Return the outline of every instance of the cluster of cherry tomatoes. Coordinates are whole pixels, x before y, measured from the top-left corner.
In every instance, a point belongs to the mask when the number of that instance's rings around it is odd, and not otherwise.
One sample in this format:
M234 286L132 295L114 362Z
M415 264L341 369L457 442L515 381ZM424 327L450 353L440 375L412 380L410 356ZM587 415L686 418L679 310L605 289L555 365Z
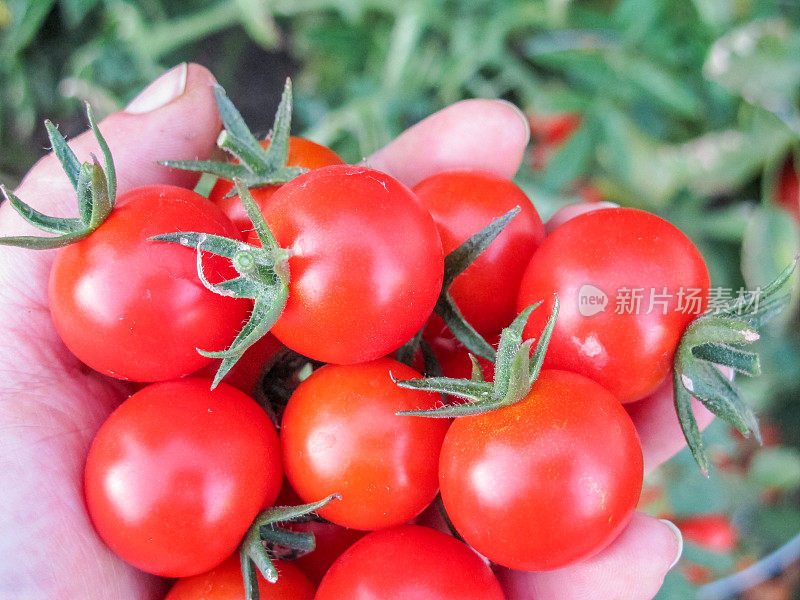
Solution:
M454 171L435 174L410 189L388 175L365 166L346 166L331 150L276 129L271 141L258 143L229 119L227 132L238 159L226 173L256 160L268 165L283 151L279 169L300 168L303 172L280 184L245 185L220 178L208 198L190 190L160 184L120 194L108 218L82 239L59 250L50 275L50 305L56 328L71 352L100 374L145 384L119 406L98 432L86 461L85 487L88 512L101 538L126 561L150 573L179 579L168 595L169 600L242 597L268 541L269 556L298 559L274 561L279 577L258 580L262 598L401 598L409 589L428 600L504 597L489 564L530 571L556 569L587 558L609 545L627 524L640 496L643 466L641 445L624 405L649 396L669 374L683 330L707 307L703 298L691 311L680 306L685 289L708 294L708 273L700 253L682 233L661 218L635 209L602 209L574 217L547 235L534 205L516 185L486 171ZM286 348L324 366L302 376L278 422L253 398L263 370ZM515 216L471 263L449 272L479 232L511 210ZM451 419L441 417L442 404L483 394L494 399L493 409ZM660 304L619 310L618 295L633 289L659 292ZM491 349L475 359L451 328L454 317ZM446 533L414 523L431 523L430 506L441 508L451 529ZM585 291L607 296L587 315ZM293 513L271 509L276 503L313 505ZM289 523L314 508L317 519Z

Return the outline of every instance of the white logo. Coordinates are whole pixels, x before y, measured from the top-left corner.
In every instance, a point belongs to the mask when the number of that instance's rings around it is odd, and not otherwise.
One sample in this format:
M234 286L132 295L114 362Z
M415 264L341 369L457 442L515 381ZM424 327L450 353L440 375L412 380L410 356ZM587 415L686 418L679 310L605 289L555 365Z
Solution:
M608 296L602 290L591 284L583 284L579 290L578 295L578 308L579 312L582 316L589 317L605 311L608 304Z

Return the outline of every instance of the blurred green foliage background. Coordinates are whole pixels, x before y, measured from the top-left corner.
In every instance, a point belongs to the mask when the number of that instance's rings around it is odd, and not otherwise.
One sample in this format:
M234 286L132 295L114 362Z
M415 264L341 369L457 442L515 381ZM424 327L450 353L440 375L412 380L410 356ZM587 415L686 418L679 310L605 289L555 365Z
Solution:
M800 135L800 4L799 0L235 0L161 2L156 0L0 0L0 181L13 186L46 148L42 119L51 118L68 137L85 129L80 100L89 100L101 116L124 106L148 82L179 61L192 60L210 67L255 131L266 132L285 76L295 79L297 131L338 151L345 159L356 161L380 147L407 126L447 104L467 97L503 97L531 114L533 137L529 156L517 178L545 218L564 204L583 198L604 199L653 211L676 223L702 249L712 273L712 285L735 289L766 284L799 252L800 189L792 160ZM698 586L733 573L780 548L800 530L800 337L795 308L760 342L765 374L746 384L746 398L764 415L767 444L760 448L738 438L719 422L708 433L717 468L708 480L701 477L686 455L678 456L649 481L642 504L652 512L677 518L713 512L731 520L739 538L734 549L717 553L689 540L684 560L669 577L659 599L692 598ZM742 599L797 598L798 569L780 564L777 579L757 585L760 576L735 583ZM725 598L706 586L702 598Z

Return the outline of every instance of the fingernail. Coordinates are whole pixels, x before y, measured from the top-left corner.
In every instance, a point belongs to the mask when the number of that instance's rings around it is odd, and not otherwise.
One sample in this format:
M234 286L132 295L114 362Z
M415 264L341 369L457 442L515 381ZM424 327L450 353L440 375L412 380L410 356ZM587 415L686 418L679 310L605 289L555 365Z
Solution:
M166 105L182 95L185 91L188 72L188 64L184 62L180 64L163 74L146 88L128 104L124 112L131 114L141 114L153 111Z
M660 519L660 521L669 527L675 537L677 542L678 548L677 554L671 564L668 570L670 570L677 564L680 559L682 555L683 547L683 537L681 532L675 524L668 520L664 519Z
M504 103L513 109L517 114L521 121L523 125L524 130L526 133L526 146L530 138L531 133L530 128L530 123L528 118L525 114L519 107L512 103L508 101L504 100L498 100L503 103Z

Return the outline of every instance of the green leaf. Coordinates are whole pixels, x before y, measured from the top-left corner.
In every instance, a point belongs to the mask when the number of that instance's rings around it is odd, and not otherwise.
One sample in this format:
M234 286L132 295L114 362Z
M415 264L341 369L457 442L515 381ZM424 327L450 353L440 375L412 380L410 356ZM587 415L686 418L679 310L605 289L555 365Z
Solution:
M430 377L421 379L407 380L396 380L392 374L392 379L396 385L403 388L429 392L435 392L458 397L477 402L491 397L493 390L493 384L488 382L480 382L464 379L456 379L444 377Z
M547 323L538 341L533 355L530 362L530 385L532 385L538 377L541 370L547 349L549 345L556 322L560 308L560 301L557 294L554 294L554 305Z
M4 187L0 186L0 190L3 194L5 198L18 214L29 223L45 231L60 235L77 233L83 229L84 226L80 219L67 219L51 217L37 211L25 203L12 193L7 191Z
M88 121L97 141L104 159L104 169L105 179L104 184L106 187L107 197L109 202L108 209L109 214L115 202L117 189L116 174L113 158L111 154L110 149L105 139L102 135L96 122L90 105L86 102L86 109Z
M243 547L239 549L240 563L245 591L245 596L246 600L260 600L257 573L256 568L254 563Z
M760 375L760 363L758 354L736 348L727 344L715 343L710 342L692 347L692 354L698 359L706 361L715 364L723 364L732 367L738 372L751 376Z
M221 85L216 84L213 89L219 112L224 128L223 133L231 140L235 140L238 149L244 156L238 156L246 166L254 160L263 159L264 151L259 142L251 133L240 113L229 99L224 89Z
M45 125L52 150L55 155L63 167L65 173L72 184L73 188L77 189L78 179L80 174L81 164L77 157L67 143L65 139L51 121L46 120Z
M734 385L720 372L716 366L703 362L694 362L680 374L683 387L697 399L701 401L707 409L726 422L732 425L744 435L748 437L751 432L755 435L756 439L760 441L760 433L756 417L751 408L744 403Z
M496 398L503 398L507 396L512 367L520 348L524 328L531 314L542 303L539 302L526 308L513 320L511 324L502 331L498 347L495 371L495 386L494 393Z
M496 219L471 236L445 257L445 275L443 288L449 288L455 279L459 275L480 256L508 225L515 216L521 212L521 208L517 206Z
M295 522L301 520L322 508L334 500L341 499L340 494L332 494L319 501L295 506L274 506L262 511L256 519L260 526L272 523L278 523Z
M680 374L677 369L674 374L674 403L679 422L692 455L704 475L708 478L710 463L705 450L698 424L692 410L692 397L685 386Z
M171 160L162 160L159 164L172 168L189 171L207 173L231 180L238 178L246 181L249 178L253 176L252 172L245 166L241 164L212 161L193 161Z
M286 304L288 297L288 287L282 285L274 297L260 296L255 299L254 307L248 320L237 335L229 348L223 351L206 351L197 349L201 355L212 358L222 358L221 363L215 375L211 388L214 389L246 351L269 331L280 316Z
M445 292L440 296L435 307L434 312L439 315L450 330L458 340L462 344L472 353L493 362L495 358L495 350L466 320L461 313L450 295Z

